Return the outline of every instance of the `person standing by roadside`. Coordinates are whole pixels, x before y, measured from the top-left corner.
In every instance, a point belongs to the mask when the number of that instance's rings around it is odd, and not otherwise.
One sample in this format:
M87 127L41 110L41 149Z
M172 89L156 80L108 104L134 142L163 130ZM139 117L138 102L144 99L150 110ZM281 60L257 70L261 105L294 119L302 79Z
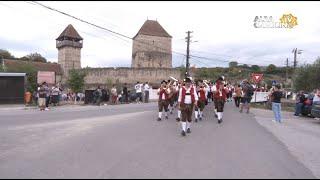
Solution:
M254 89L252 85L251 85L247 79L245 79L242 84L243 96L241 98L240 113L244 112L243 111L243 108L246 107L247 109L247 114L249 113L250 109L250 105L252 97L254 94Z
M142 84L140 84L139 80L135 86L136 94L136 98L138 99L138 103L141 103L142 101Z
M111 90L112 100L112 104L116 104L117 102L118 95L117 94L117 90L115 85L113 85Z
M318 102L320 102L320 89L317 89L317 90L313 99L313 103Z
M303 105L304 107L304 103L306 99L306 98L303 91L301 91L297 94L296 99L296 103L295 114L293 115L297 116L301 116L300 115L302 111Z
M40 111L45 111L46 103L46 91L43 83L38 89L38 103Z
M126 103L128 103L128 90L127 85L125 82L123 89L123 101Z
M145 101L143 102L148 103L149 101L149 93L150 87L148 83L149 82L146 82L143 88L144 88L144 99Z
M236 107L239 108L240 107L240 103L242 94L242 90L240 85L238 85L235 89L235 97L234 98Z
M55 107L56 106L59 104L59 100L60 90L57 86L53 86L52 89L52 103Z
M48 111L49 109L49 105L50 101L51 93L50 89L47 83L45 81L43 84L46 94L46 101L45 106L46 106L45 110Z
M96 105L100 106L101 104L102 95L102 91L99 85L98 87L95 91L94 93L95 101Z
M275 119L275 121L273 119L273 122L277 122L280 123L282 122L281 117L281 99L283 95L282 91L281 90L280 91L281 87L278 83L278 85L276 85L273 91L274 92L271 92L272 105L272 109L274 113Z

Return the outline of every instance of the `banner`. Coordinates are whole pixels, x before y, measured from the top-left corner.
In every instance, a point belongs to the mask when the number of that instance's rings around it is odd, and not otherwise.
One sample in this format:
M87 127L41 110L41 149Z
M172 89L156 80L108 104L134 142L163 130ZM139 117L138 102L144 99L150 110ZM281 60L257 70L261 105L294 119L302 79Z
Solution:
M55 84L55 72L43 71L38 71L37 78L37 83L39 84L43 84L41 83L45 82L49 84Z

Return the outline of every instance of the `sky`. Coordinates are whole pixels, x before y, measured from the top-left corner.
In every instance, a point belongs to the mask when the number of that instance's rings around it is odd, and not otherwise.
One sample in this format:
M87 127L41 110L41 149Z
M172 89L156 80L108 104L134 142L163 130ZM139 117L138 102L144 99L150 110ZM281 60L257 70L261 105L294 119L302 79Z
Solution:
M320 54L320 26L319 22L320 16L320 2L285 1L253 2L234 2L178 1L174 2L148 1L107 1L103 2L75 1L58 2L52 1L42 1L43 4L103 27L133 38L146 20L157 20L172 37L172 48L174 52L186 53L186 44L185 39L187 31L193 31L190 46L190 54L209 58L207 59L190 58L190 62L197 67L227 67L229 61L235 61L244 64L265 66L271 64L278 66L285 66L286 59L289 58L289 64L293 65L293 57L292 48L303 49L303 53L298 55L297 59L299 64L313 63ZM34 4L24 1L18 2L0 1L0 15L1 19L0 34L0 49L5 49L11 52L15 57L21 57L30 53L37 52L44 56L48 61L57 62L58 54L55 44L55 40L68 24L72 24L84 40L81 55L81 67L131 67L132 40L121 37ZM297 18L298 25L293 28L255 28L253 24L256 16L272 16L274 20L278 22L281 15L290 13ZM173 53L173 66L176 67L185 64L185 56Z

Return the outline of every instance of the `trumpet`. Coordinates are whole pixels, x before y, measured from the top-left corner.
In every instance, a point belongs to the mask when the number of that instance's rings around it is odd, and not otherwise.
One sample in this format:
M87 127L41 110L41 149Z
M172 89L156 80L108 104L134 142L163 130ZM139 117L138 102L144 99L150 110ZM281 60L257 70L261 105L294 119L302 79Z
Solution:
M171 79L177 82L178 82L178 80L171 76L170 77Z

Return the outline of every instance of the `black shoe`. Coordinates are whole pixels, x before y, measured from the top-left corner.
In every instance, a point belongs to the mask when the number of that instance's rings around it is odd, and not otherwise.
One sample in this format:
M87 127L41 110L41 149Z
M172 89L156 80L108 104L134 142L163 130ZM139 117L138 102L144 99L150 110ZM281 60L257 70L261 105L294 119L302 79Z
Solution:
M168 116L166 116L165 119L168 119Z
M182 131L181 134L182 136L186 136L186 132L184 131Z
M161 121L161 118L158 118L157 121Z
M199 120L202 121L202 118L200 116Z
M172 110L170 113L171 114L173 114Z
M187 130L187 133L191 133L191 131L189 127Z
M218 124L219 124L223 121L220 120L218 120Z
M180 120L180 118L176 118L176 121L179 122Z
M198 121L198 119L195 119L196 124Z

